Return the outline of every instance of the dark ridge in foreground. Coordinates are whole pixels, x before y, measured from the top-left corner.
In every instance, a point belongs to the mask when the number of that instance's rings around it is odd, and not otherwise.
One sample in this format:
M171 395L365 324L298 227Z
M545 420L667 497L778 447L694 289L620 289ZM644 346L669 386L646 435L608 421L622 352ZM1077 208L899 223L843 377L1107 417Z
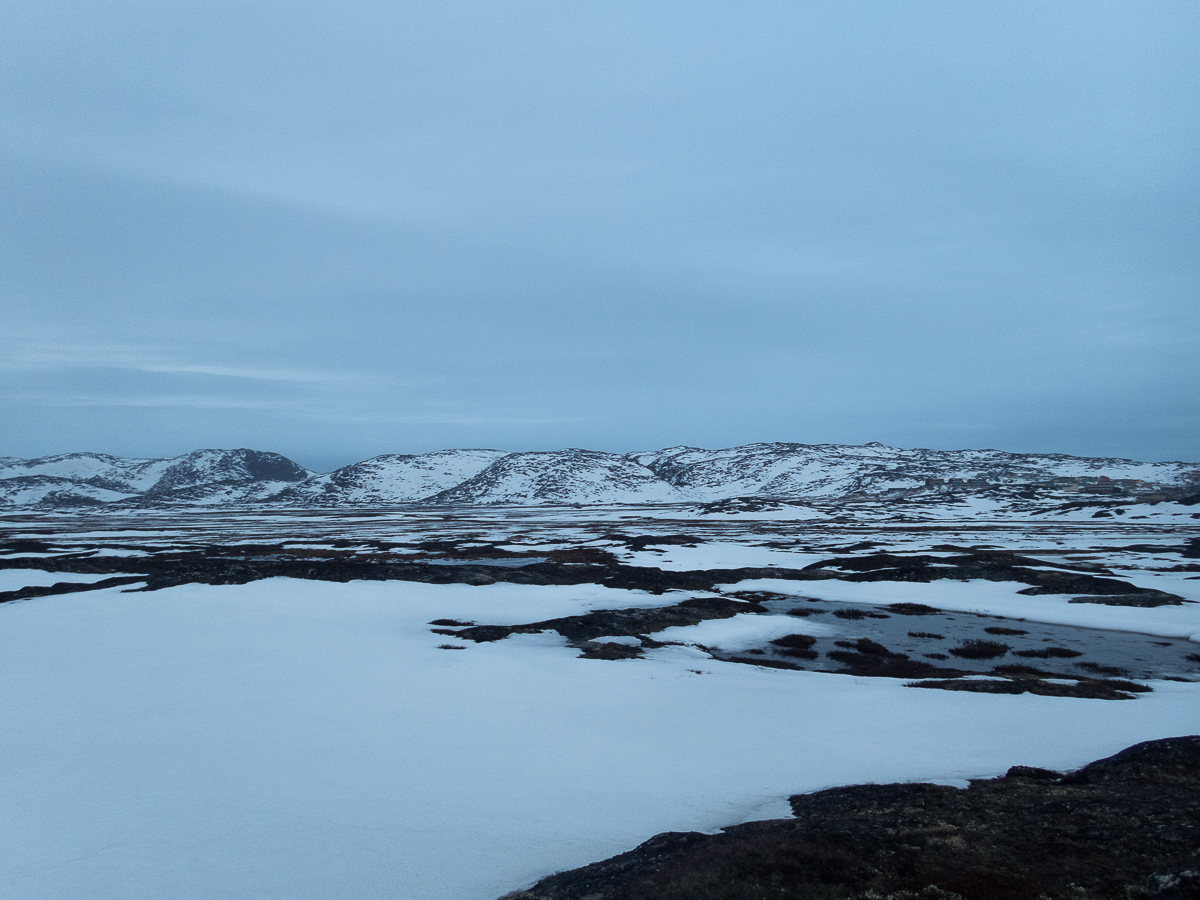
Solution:
M1200 735L1145 742L1067 774L1016 765L1002 778L974 781L967 790L932 784L858 785L791 797L794 819L754 822L727 828L721 834L665 833L609 860L546 878L528 890L507 895L506 900L802 900L1151 900L1179 900L1200 897Z

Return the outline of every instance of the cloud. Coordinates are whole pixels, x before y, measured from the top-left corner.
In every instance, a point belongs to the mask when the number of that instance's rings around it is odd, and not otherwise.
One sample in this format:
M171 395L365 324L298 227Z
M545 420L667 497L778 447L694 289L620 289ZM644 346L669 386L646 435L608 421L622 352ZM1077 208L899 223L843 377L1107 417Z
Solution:
M19 347L12 355L0 360L0 369L47 373L80 369L95 369L153 374L193 375L221 379L272 382L290 382L304 384L333 384L353 381L356 377L342 373L218 365L174 360L158 355L141 355L134 351L125 351L94 347L59 348L52 350L35 351Z

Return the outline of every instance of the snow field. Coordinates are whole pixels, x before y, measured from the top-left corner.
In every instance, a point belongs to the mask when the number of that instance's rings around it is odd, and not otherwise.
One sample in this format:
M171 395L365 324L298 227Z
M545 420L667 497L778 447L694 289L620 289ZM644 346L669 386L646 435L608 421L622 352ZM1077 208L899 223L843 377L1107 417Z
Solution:
M1200 731L1200 685L1164 683L1136 701L1117 702L909 690L896 681L764 669L714 661L691 647L664 647L640 661L583 660L555 634L521 635L455 652L436 648L454 638L430 633L427 621L442 617L497 623L527 622L599 608L659 605L682 599L594 587L436 586L396 582L329 583L275 579L230 587L190 585L152 593L93 592L0 606L0 753L0 815L9 851L0 860L0 884L26 900L71 898L397 898L490 900L554 871L605 858L664 830L710 830L747 819L785 814L787 794L860 781L955 779L999 774L1015 763L1068 769L1141 740ZM740 618L710 624L736 631ZM796 619L789 630L816 624Z

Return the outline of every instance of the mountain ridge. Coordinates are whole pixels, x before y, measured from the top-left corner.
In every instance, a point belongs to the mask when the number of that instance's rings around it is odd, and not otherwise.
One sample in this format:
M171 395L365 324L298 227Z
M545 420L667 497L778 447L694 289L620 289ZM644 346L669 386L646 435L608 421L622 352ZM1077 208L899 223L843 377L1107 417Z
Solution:
M67 509L123 509L144 507L245 505L346 507L415 504L446 505L711 503L749 496L781 501L842 501L944 491L1044 485L1056 479L1066 488L1133 492L1178 491L1200 483L1200 463L1135 461L1120 458L1020 453L997 450L901 449L874 442L860 445L773 442L749 444L715 450L685 446L621 454L575 448L510 453L494 449L448 449L422 454L385 454L326 473L313 473L279 454L254 450L199 450L169 459L125 458L93 453L72 453L26 460L0 456L0 508Z

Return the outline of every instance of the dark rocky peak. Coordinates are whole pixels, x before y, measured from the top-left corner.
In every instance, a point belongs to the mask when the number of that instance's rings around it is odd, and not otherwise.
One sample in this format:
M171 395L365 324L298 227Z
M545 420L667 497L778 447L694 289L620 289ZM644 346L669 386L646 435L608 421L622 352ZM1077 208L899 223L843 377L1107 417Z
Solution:
M147 494L158 494L206 484L221 483L245 484L259 482L295 482L305 480L311 473L280 454L246 449L231 450L197 450L173 460Z

